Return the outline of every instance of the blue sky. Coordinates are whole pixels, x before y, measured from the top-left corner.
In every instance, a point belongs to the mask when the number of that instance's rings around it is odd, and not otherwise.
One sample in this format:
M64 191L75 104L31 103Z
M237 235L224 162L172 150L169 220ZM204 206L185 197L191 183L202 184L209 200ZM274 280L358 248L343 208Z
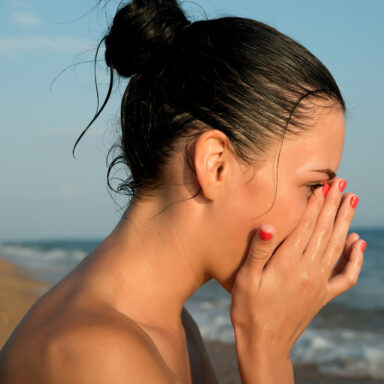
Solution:
M119 219L126 201L124 197L109 194L106 182L106 156L109 148L115 141L120 99L125 83L116 88L108 106L98 120L85 134L76 149L76 160L71 156L74 143L93 115L96 105L92 64L79 64L67 70L50 86L55 77L68 66L84 61L92 60L97 42L104 34L118 2L111 0L105 12L100 8L81 18L96 2L89 0L1 0L0 5L0 22L2 26L0 37L0 125L0 160L1 164L0 213L0 240L75 237L106 237ZM184 2L183 8L193 20L204 18L203 8L209 18L233 15L253 18L269 24L303 44L325 64L336 79L347 104L347 133L342 162L338 174L348 181L347 190L357 193L361 198L352 224L356 227L368 227L384 225L384 179L381 175L384 164L383 150L384 136L382 112L384 108L384 22L384 0L328 0L318 1L298 0L238 1L218 0ZM105 68L101 62L98 69L101 92L105 92L107 81Z

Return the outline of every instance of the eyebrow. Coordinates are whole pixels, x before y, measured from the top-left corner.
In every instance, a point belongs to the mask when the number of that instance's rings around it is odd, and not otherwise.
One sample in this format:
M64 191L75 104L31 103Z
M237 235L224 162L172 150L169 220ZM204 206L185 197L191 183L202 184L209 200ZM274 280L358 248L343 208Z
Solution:
M328 180L331 180L335 178L336 176L336 172L332 171L332 170L328 168L326 169L320 169L312 170L312 172L315 172L324 173L328 175Z

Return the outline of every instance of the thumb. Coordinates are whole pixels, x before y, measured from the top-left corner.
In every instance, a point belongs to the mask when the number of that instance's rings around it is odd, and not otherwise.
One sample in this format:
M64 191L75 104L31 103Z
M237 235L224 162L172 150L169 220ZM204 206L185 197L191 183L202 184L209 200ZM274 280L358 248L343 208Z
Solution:
M261 273L265 265L271 257L276 246L276 232L273 226L268 224L262 224L258 229L252 239L248 253L245 263L247 268L251 268L253 273Z

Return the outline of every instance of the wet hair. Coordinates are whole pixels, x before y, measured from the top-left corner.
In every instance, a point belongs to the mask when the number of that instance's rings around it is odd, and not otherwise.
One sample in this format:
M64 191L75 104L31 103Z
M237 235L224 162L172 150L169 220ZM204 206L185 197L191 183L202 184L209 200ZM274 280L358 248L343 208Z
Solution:
M75 146L104 107L110 95L116 73L123 78L129 78L121 103L121 136L111 150L118 149L118 155L108 167L108 186L113 189L109 181L110 170L117 164L121 163L128 167L131 173L127 180L123 180L115 192L121 192L137 199L145 195L149 195L164 184L166 167L173 154L186 139L192 140L206 130L217 129L227 136L238 159L254 166L260 163L270 144L279 138L283 140L286 132L296 135L309 128L314 109L313 104L302 102L304 98L329 102L330 107L341 107L345 113L345 105L339 89L334 79L323 63L299 43L270 26L250 18L234 17L189 21L176 0L134 0L120 6L107 33L100 42L105 44L105 60L110 72L110 85L105 102L77 140Z

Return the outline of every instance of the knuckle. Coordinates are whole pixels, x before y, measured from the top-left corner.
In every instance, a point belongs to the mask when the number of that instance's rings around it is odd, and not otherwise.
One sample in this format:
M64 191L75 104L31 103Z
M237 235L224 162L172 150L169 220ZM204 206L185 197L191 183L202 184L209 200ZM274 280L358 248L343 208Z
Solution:
M307 284L310 279L309 275L307 271L301 271L299 275L299 277L301 281L302 282L306 284Z
M252 296L253 292L253 288L255 285L255 279L250 276L245 276L240 270L238 274L237 274L234 286L234 290L239 293L246 299Z
M303 216L301 221L299 225L301 233L303 230L307 233L312 231L317 219L322 204L323 203L318 200L314 200L312 204L316 205L315 206L314 209L309 209Z
M326 269L326 267L322 265L320 268L320 275L323 276L329 275L329 271L327 267Z
M306 217L302 223L301 231L308 233L312 231L313 224L313 220L309 217Z
M348 276L348 281L350 287L351 285L351 287L356 285L358 280L358 274L352 274Z
M339 255L343 251L344 247L344 243L339 240L333 239L331 239L329 244L331 251Z
M320 224L319 222L319 229L321 232L322 233L327 234L331 232L331 228L329 224L325 222L321 222Z
M364 262L364 258L363 255L361 255L356 262L356 266L358 271L360 271L362 267Z
M319 275L318 273L313 266L310 266L300 272L299 276L301 281L305 286L310 287L317 286L319 282Z
M324 199L313 199L312 201L312 205L316 211L319 211L323 205L324 203Z
M349 224L352 220L354 215L354 210L350 209L346 209L344 212L343 217Z
M266 250L257 248L251 248L249 252L249 257L256 260L262 260L266 258L269 254L270 253Z
M339 241L337 242L336 243L334 247L334 252L338 255L340 255L343 251L344 247L344 243L343 243Z
M338 195L333 194L329 196L328 200L328 204L329 204L333 207L338 207L340 203L340 196Z
M324 220L320 222L319 221L318 228L319 232L321 235L321 241L323 241L323 239L328 239L331 234L333 230L333 225L331 225Z

